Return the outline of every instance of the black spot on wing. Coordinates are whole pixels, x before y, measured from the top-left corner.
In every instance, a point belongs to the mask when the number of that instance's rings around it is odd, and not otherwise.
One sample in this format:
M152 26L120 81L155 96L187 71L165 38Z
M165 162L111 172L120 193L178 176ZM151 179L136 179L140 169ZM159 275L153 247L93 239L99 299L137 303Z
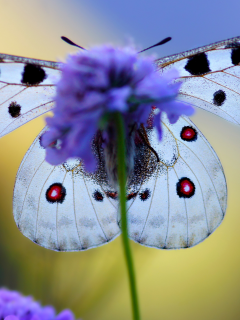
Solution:
M213 103L218 106L221 106L224 102L226 99L226 94L223 90L220 90L216 91L213 95Z
M12 118L16 118L20 116L21 108L22 107L18 104L16 103L18 102L14 101L12 102L11 102L8 108L8 111L10 115Z
M210 67L208 66L210 65L207 57L206 53L199 53L189 58L187 63L185 67L185 70L189 72L192 75L202 75L207 73L211 71Z
M234 65L238 65L240 62L240 47L238 48L236 48L232 49L231 58L233 66Z
M93 198L97 201L101 201L99 202L103 201L104 196L103 195L100 191L96 190L95 190L93 194Z
M147 201L145 200L149 199L151 193L149 189L145 189L145 191L141 192L139 196L141 197L139 198L143 201Z
M43 68L37 65L31 64L26 64L24 68L24 70L22 74L22 78L21 83L31 86L32 85L36 85L44 81L47 77L47 76Z

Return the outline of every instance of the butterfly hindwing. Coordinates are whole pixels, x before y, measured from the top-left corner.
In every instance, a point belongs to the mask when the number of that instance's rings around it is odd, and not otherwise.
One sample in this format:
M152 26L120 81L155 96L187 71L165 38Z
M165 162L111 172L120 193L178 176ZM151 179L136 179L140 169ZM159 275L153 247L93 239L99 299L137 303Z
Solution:
M182 118L174 125L170 125L166 120L164 124L164 137L162 143L158 141L157 134L153 128L149 136L149 142L159 156L159 163L147 161L146 177L139 182L134 194L129 187L127 197L130 238L142 244L159 248L179 248L192 246L200 242L213 232L221 222L225 213L227 192L225 179L221 163L212 148L202 134L193 124L190 120ZM84 173L79 160L70 160L62 165L54 167L44 161L45 151L41 146L41 133L36 139L25 156L19 169L16 180L13 203L15 220L22 233L33 241L49 249L67 251L81 250L100 245L114 238L120 232L117 221L118 202L113 191L108 191L108 188Z
M158 141L157 133L153 132L149 138L151 145L158 152L160 160L154 173L141 187L138 195L129 207L129 221L130 237L141 244L153 247L168 249L190 247L195 245L202 241L212 233L221 222L226 211L227 191L225 178L221 164L216 154L204 136L189 119L181 118L176 124L171 125L166 121L163 123L164 129L163 143ZM164 144L168 144L169 148L164 148ZM170 150L172 150L172 155L170 155Z
M59 166L52 166L44 161L45 155L45 151L41 145L41 136L45 129L35 140L23 159L17 174L14 192L13 203L14 218L18 227L23 234L30 239L40 245L49 249L60 251L76 251L98 246L115 238L120 232L117 222L116 208L108 199L101 188L101 185L97 183L90 177L86 175L79 160L70 160Z
M44 61L13 56L2 54L0 54L0 137L12 131L31 120L51 110L54 105L53 100L55 92L55 86L53 82L59 75L58 64L53 62Z
M165 72L173 69L177 69L180 77L176 80L183 83L180 90L179 99L195 106L213 113L233 123L240 124L240 41L240 37L230 39L204 47L192 50L172 56L160 59L156 61L160 72Z

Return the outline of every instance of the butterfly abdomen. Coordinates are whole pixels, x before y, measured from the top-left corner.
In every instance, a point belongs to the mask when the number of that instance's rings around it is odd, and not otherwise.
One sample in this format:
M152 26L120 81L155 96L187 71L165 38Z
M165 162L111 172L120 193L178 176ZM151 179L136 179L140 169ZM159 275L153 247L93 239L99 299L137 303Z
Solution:
M104 148L104 154L105 166L110 185L117 191L118 185L117 160L117 141L116 130L113 126L109 126L107 130L108 136L109 139ZM129 180L133 173L134 168L135 146L134 140L135 136L135 130L131 131L131 132L126 134L126 144L125 142L126 150L126 171L127 181Z

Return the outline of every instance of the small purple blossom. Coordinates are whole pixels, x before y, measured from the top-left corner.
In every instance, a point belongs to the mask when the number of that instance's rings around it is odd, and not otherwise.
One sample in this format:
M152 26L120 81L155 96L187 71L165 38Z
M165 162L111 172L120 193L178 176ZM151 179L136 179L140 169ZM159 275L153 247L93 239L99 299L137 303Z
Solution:
M61 312L56 316L55 310L52 306L48 306L42 307L39 302L34 301L31 296L22 296L19 292L15 291L11 291L7 289L0 289L0 318L6 320L74 320L75 318L72 312L66 309Z
M178 76L175 71L164 75L157 74L152 58L141 57L132 48L115 48L111 46L100 46L87 51L80 51L74 55L69 55L66 62L61 66L62 76L57 84L56 105L53 111L55 116L46 119L49 129L42 137L41 143L47 150L46 159L50 164L59 165L71 157L78 157L82 159L88 171L94 171L96 162L92 149L92 139L101 125L113 112L120 112L123 116L126 127L134 125L138 128L141 123L146 124L153 105L160 110L153 121L159 133L159 140L162 136L161 119L162 112L166 113L170 122L175 123L182 114L189 116L193 114L194 110L191 106L175 100L178 94L180 83L172 83ZM104 130L101 136L106 136Z

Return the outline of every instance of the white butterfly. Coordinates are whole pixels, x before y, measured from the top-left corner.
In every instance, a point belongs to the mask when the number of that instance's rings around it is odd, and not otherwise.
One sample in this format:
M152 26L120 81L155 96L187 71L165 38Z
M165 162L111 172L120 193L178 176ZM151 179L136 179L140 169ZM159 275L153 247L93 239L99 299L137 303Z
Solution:
M163 122L164 132L163 141L159 143L155 129L151 127L151 117L147 127L140 130L156 153L152 152L143 141L141 137L135 141L136 151L134 175L129 181L127 195L129 230L130 238L144 245L166 249L191 247L202 241L212 233L222 221L226 210L227 194L226 182L222 166L216 154L206 139L196 126L187 118L182 117L176 124L172 125L165 118ZM37 137L24 157L17 174L14 192L13 204L14 218L21 232L34 242L49 249L60 251L78 251L98 246L114 239L120 233L118 213L118 200L117 193L108 183L101 147L96 140L93 147L100 166L95 174L85 172L80 160L74 159L55 167L44 161L45 151L41 145L41 136L46 127ZM160 59L156 61L159 72L164 72L172 68L177 68L181 76L177 81L183 81L179 98L191 104L216 114L234 123L240 124L240 36L203 47ZM59 76L58 63L0 54L0 137L53 108L54 86L50 80L50 76Z

